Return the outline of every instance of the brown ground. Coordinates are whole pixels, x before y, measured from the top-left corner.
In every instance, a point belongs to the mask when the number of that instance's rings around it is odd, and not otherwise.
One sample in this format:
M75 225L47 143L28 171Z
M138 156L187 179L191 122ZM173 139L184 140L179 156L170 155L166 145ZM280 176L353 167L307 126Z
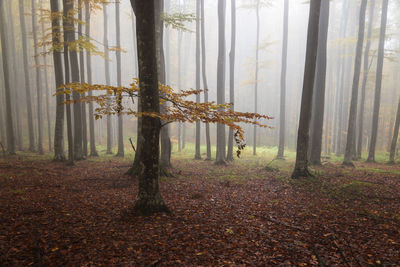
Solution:
M265 163L255 162L238 163L224 167L215 167L212 162L180 160L173 163L182 172L174 178L163 178L161 182L162 195L172 211L171 215L160 214L149 218L121 216L127 208L133 205L137 190L136 182L124 175L129 163L112 161L97 162L85 161L72 168L59 163L18 159L0 161L0 266L26 266L30 265L57 266L147 266L208 265L229 266L246 265L325 266L400 266L400 166L359 163L355 169L342 167L330 162L315 170L318 178L295 180L289 179L289 163L283 163L279 171L265 170Z

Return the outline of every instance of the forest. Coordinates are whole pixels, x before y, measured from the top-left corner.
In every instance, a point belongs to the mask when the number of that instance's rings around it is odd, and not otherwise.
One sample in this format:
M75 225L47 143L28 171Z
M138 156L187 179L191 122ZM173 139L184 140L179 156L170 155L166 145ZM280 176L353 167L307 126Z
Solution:
M0 0L0 266L400 266L400 79L400 2L395 0L37 0Z

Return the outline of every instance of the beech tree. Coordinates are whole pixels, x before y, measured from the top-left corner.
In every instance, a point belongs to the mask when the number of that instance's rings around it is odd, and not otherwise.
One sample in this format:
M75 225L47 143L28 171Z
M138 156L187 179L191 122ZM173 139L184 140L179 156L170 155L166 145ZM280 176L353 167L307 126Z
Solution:
M311 0L310 5L307 40L307 46L305 64L304 76L299 125L297 142L296 161L294 170L292 174L292 178L306 177L311 176L308 167L308 155L309 137L310 123L312 111L312 102L313 96L317 54L319 29L319 21L321 6L321 0Z
M196 57L195 61L196 67L196 89L199 90L200 88L200 77L201 73L200 64L200 53L201 49L200 42L201 37L200 28L200 24L201 4L200 0L196 0L196 18L197 16L196 25L196 52L195 57ZM200 126L200 122L196 122L195 137L195 159L201 159L200 148L200 135L201 131ZM200 105L200 95L196 95L196 103ZM205 51L202 52L205 53Z
M235 88L235 70L236 48L236 0L231 0L231 50L229 55L230 67L230 92L230 96L231 110L234 110L235 94L234 96ZM233 161L233 142L234 144L233 130L229 129L228 141L228 145L227 160L229 161Z
M395 125L393 131L393 135L391 143L390 152L389 163L393 164L394 162L395 164L395 157L397 142L399 134L400 122L400 97L399 100L397 110Z

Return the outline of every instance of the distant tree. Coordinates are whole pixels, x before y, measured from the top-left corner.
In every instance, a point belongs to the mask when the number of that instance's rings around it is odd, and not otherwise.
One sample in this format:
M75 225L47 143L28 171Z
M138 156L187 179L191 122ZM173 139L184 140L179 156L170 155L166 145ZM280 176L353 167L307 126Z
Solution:
M22 50L23 58L23 70L24 76L26 101L27 113L28 128L29 138L29 151L34 152L35 150L35 140L34 135L33 116L32 101L31 92L30 81L28 58L28 50L26 41L27 37L25 17L24 4L23 0L19 0L19 10L21 33Z
M200 78L201 74L200 61L200 56L201 46L200 42L201 38L200 27L200 23L201 5L200 0L196 0L196 18L197 16L196 25L196 53L195 57L196 73L195 78L196 76L196 89L199 90L200 88ZM201 159L200 146L200 133L201 135L200 126L200 121L196 122L195 139L195 159ZM196 103L200 105L200 95L196 95Z
M394 127L392 141L391 140L390 154L389 163L395 163L395 155L399 133L400 123L400 97L399 100L397 110L395 125Z
M56 117L54 133L54 161L65 161L64 144L64 107L62 104L64 101L64 94L57 94L56 99ZM60 86L64 83L64 79L62 63L62 57L61 52L62 48L60 48L61 41L59 37L61 33L60 24L60 20L59 16L55 16L51 21L52 27L52 39L53 47L58 48L53 50L53 59L55 78L56 91L60 92L63 90ZM50 3L52 13L55 14L59 11L59 0L51 0Z
M370 142L369 153L367 161L370 162L375 162L375 152L377 139L378 129L379 116L381 97L382 77L384 58L385 42L386 30L388 7L388 0L382 0L382 12L381 19L380 34L378 51L377 68L375 90L374 105L372 123L372 128Z
M206 47L205 42L206 44L205 35L205 17L204 0L201 0L201 47L202 53L201 51L202 57L202 76L204 91L204 102L208 102L209 101L208 96L208 85L206 69ZM211 144L210 131L210 127L208 123L205 124L206 136L206 160L211 160Z
M343 164L353 166L352 160L355 156L356 127L356 123L358 100L358 92L360 75L362 55L363 44L364 40L365 22L366 10L367 4L367 0L362 0L360 8L359 21L358 37L357 41L355 62L354 67L354 73L350 108L348 124L347 139L346 147Z
M90 101L88 110L89 114L89 129L90 151L90 156L95 157L99 156L98 155L96 148L95 138L94 121L94 114L93 116L94 110L93 103L91 102ZM89 1L85 1L85 23L86 21L85 30L85 34L86 36L90 36L91 32L91 18L90 5ZM89 49L87 52L86 50L86 54L87 82L92 85L92 78L91 57L91 53ZM90 90L87 95L92 96L92 92Z
M259 56L260 36L260 0L257 0L256 13L256 24L257 22L256 29L256 48L255 69L254 100L254 112L257 113L258 111L258 86L259 66ZM254 127L253 132L253 155L256 155L257 143L257 129L258 128Z
M280 86L281 84L280 101L280 117L279 138L279 142L277 158L282 160L284 157L285 140L286 118L286 83L287 61L288 37L288 33L289 11L289 0L284 1L283 31L282 54L281 75Z
M7 149L8 153L12 155L15 154L15 145L14 126L12 110L11 95L10 76L9 69L9 65L7 56L8 50L6 26L5 16L6 16L4 5L4 1L0 1L0 34L2 53L3 55L2 60L4 77L4 81L6 112L6 121L7 143Z
M217 103L221 104L225 103L225 72L226 52L225 35L226 1L224 0L219 0L218 3L218 51L217 74ZM225 126L219 122L217 125L217 131L216 164L226 164L225 160L226 154L226 149Z
M235 68L236 46L236 0L231 0L231 49L229 57L230 59L230 97L231 109L233 112L234 108L234 104L235 100L234 96L235 88ZM233 134L234 134L232 129L229 129L228 142L228 147L227 160L229 161L233 161L233 148L234 138Z
M115 1L116 21L116 36L117 44L116 42L117 48L116 54L117 62L117 84L118 86L122 86L121 70L121 51L120 46L121 48L120 23L120 5L119 1ZM124 156L124 152L123 133L123 116L119 116L118 119L118 149L117 156L122 157Z
M306 177L311 176L308 167L308 155L309 137L310 123L312 111L312 101L313 97L314 83L318 45L319 25L319 21L321 6L321 0L310 0L310 6L308 27L307 44L305 66L303 84L303 91L302 95L297 144L296 162L292 177L293 178Z
M357 146L356 159L361 159L362 154L362 150L364 122L364 114L366 94L366 88L368 77L369 70L372 59L369 60L370 49L371 45L372 29L374 21L375 0L370 0L369 17L369 22L366 45L364 53L363 70L363 77L361 89L360 107L358 117L358 135Z
M103 25L104 31L103 38L104 50L105 58L104 56L105 72L105 78L106 84L110 84L110 71L109 60L108 35L108 22L107 7L108 3L104 2L103 5ZM112 120L110 115L108 115L107 118L107 149L106 153L108 154L112 154Z

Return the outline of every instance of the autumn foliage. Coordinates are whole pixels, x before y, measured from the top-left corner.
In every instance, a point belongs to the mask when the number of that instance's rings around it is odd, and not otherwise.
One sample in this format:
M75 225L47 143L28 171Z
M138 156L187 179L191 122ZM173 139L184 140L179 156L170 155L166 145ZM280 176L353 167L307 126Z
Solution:
M70 94L73 92L77 92L81 94L91 91L97 91L98 95L82 97L79 101L97 103L98 107L94 110L96 119L100 119L105 115L126 115L139 117L144 116L156 117L165 123L162 126L172 122L186 122L193 123L199 121L206 123L220 123L229 127L233 130L236 143L238 148L237 153L238 158L245 146L244 139L244 131L240 124L243 123L256 125L262 127L269 128L270 126L260 122L262 119L267 120L273 119L271 117L257 113L241 112L230 110L231 103L221 104L217 104L214 102L207 102L199 103L189 100L189 97L201 94L205 90L184 90L177 92L167 85L159 84L160 98L160 104L168 103L162 113L157 113L139 112L130 108L126 100L130 100L133 104L140 93L138 79L134 79L133 83L128 87L117 87L106 85L93 85L85 83L71 83L63 86L64 90L59 92L62 94ZM73 100L65 102L67 105L76 101Z

